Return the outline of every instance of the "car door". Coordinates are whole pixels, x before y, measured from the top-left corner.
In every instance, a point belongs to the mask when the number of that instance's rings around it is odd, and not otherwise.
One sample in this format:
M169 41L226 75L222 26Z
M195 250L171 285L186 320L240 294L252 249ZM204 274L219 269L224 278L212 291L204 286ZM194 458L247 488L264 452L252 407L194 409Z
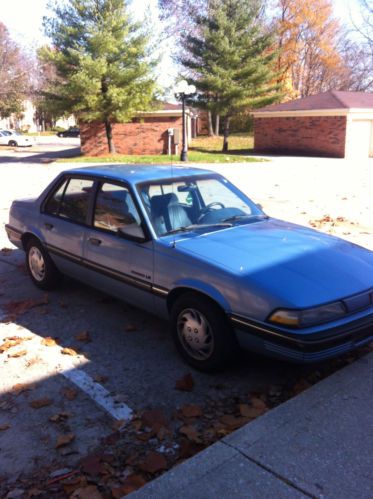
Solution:
M152 284L153 280L153 241L150 239L140 242L123 233L121 229L132 227L144 227L144 222L128 186L119 182L101 181L97 187L96 197L93 209L92 225L86 238L83 255L85 264L89 270L89 283L137 306L151 310L153 306Z
M42 207L41 220L41 231L48 250L59 269L64 273L81 280L85 280L87 271L83 264L83 246L88 230L88 218L93 200L94 180L77 176L66 176L53 190Z
M7 145L8 143L8 139L7 134L6 134L2 131L0 131L0 145Z

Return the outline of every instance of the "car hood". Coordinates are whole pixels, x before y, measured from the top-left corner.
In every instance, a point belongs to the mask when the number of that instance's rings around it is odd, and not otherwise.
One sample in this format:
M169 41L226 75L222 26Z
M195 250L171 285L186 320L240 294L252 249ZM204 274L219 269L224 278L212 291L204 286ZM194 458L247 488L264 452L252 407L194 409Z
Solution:
M347 297L373 288L373 252L335 237L327 235L311 229L274 219L262 221L196 236L182 238L175 243L180 251L199 258L236 276L239 282L248 286L251 291L255 290L261 295L271 296L283 306L307 307Z

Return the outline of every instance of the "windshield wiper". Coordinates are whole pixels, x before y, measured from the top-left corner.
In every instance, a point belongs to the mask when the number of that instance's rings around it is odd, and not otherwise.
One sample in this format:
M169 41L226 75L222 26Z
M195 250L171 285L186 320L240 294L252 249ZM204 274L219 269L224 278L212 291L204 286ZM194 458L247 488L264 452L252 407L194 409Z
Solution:
M198 229L212 227L232 227L232 223L230 223L227 221L222 221L222 222L207 224L192 224L187 226L183 226L178 228L167 231L164 235L168 235L173 234L180 232L186 232L191 231L195 229Z
M222 222L231 222L238 221L244 219L267 219L269 218L268 215L263 214L259 214L257 215L235 215L222 220Z

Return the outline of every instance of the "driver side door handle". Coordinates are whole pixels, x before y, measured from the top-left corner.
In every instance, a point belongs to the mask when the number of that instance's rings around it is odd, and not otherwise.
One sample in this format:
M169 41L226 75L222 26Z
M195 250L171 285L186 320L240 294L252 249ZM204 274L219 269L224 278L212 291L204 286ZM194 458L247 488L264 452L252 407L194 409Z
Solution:
M89 243L92 245L96 246L100 246L102 242L100 239L91 237L91 238L88 239Z

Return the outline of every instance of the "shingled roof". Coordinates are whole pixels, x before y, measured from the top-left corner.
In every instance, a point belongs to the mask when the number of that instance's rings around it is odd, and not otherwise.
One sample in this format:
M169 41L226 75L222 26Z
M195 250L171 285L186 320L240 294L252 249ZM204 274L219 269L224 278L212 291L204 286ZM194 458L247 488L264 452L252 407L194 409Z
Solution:
M302 98L279 104L274 104L256 110L253 112L265 112L298 111L338 109L355 109L359 108L364 109L373 109L373 92L368 93L362 92L332 91L318 94Z

